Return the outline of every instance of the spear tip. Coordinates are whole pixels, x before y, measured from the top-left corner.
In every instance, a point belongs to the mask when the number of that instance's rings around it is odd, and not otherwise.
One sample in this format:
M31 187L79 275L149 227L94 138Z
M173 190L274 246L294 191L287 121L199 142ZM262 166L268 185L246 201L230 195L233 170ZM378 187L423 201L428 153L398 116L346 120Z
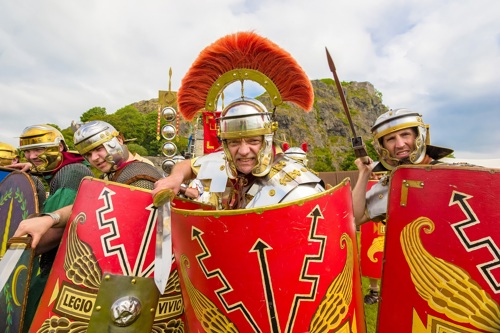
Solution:
M326 46L325 47L326 53L329 67L332 72L335 72L336 71L335 66L333 62L333 60Z

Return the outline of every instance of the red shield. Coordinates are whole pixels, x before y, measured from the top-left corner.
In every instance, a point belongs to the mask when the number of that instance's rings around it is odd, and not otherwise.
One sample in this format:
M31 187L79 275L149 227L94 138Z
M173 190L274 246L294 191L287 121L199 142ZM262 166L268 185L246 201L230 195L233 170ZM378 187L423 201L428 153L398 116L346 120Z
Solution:
M152 197L149 191L86 177L81 184L73 207L73 211L65 232L44 292L32 325L30 331L66 329L70 331L79 329L86 330L104 273L130 276L153 277L155 251L156 217L157 213L152 204ZM160 298L155 317L153 328L159 332L169 327L183 329L183 305L179 285L177 272L173 266L165 293Z
M362 276L376 279L380 279L382 274L382 264L385 236L385 223L370 221L369 222L362 224L360 228L360 240L361 244L360 249L360 254L361 272ZM367 191L378 182L377 181L368 181Z
M385 237L385 224L381 222L374 222L370 221L361 225L360 239L361 241L360 254L361 272L363 276L376 279L380 279L382 274L382 266Z
M353 219L350 185L346 182L335 188L300 201L259 208L228 211L200 211L172 209L172 232L174 251L180 276L189 332L327 332L340 330L344 332L364 332L365 328L355 231Z
M500 170L490 170L482 168L444 166L412 167L400 167L393 172L391 179L388 210L386 242L378 326L380 332L500 332L500 230L498 226L500 215L498 200L500 196Z

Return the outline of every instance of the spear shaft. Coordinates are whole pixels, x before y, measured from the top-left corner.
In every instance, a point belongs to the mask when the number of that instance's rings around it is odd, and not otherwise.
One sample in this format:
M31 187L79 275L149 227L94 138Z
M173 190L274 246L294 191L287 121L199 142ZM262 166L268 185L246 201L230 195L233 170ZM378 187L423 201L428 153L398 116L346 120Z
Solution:
M325 47L328 62L330 69L333 74L335 83L342 102L343 107L351 129L352 137L351 141L355 154L356 158L361 158L364 164L369 164L369 159L364 145L361 137L356 135L356 133L352 119L350 113L340 81L337 75L335 66L332 58L327 48Z

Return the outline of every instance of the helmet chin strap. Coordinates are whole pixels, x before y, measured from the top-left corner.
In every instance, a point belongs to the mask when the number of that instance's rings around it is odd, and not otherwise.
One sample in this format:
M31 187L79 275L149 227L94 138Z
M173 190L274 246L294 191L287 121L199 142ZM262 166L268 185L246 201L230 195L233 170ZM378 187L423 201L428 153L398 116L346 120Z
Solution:
M398 165L404 165L413 164L408 157L405 158L398 161Z

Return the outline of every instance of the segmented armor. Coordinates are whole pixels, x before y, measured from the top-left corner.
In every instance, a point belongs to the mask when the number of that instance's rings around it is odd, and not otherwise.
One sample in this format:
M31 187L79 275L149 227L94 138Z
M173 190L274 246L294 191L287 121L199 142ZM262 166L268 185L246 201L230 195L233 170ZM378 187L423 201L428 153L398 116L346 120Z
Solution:
M282 154L275 155L275 162L266 176L259 177L239 175L235 180L230 178L226 171L225 152L217 152L194 159L192 163L193 171L197 174L197 178L201 180L211 193L210 203L219 209L252 208L280 203L298 199L324 191L323 181L313 172L297 161Z

